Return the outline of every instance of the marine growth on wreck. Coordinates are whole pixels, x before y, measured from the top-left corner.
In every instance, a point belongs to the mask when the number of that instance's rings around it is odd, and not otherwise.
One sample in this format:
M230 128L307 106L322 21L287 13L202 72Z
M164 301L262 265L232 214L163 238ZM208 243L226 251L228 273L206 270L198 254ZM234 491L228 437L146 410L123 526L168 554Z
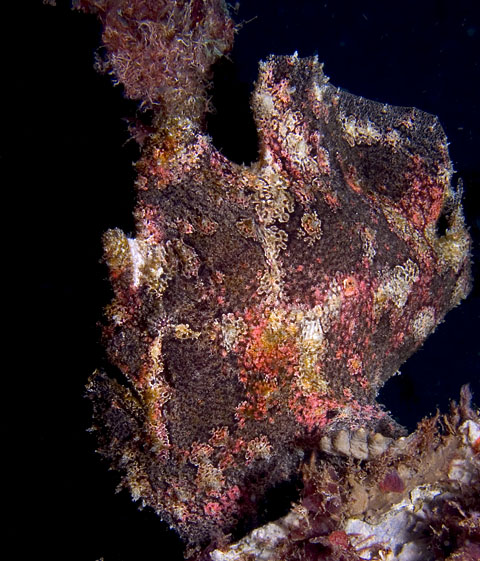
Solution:
M231 162L214 145L204 129L212 64L232 47L235 27L223 0L77 0L74 7L96 13L102 22L105 57L100 65L124 86L125 94L153 112L152 125L135 133L142 142L142 155L137 164L136 232L130 237L117 228L104 233L104 253L115 297L106 310L103 337L113 372L95 371L88 384L100 451L121 474L134 500L154 509L187 543L190 555L199 554L202 548L218 546L211 559L248 559L244 550L225 558L230 532L255 517L266 490L302 471L308 512L326 507L322 480L339 497L352 490L362 468L372 488L379 485L386 494L404 492L407 470L417 473L406 458L422 438L421 431L401 446L403 430L374 400L380 388L470 290L469 236L463 220L460 185L454 185L445 134L437 118L413 108L395 107L363 99L330 84L317 57L273 56L262 62L251 103L259 136L259 159L249 166ZM357 559L363 546L351 540L361 531L345 521L374 508L369 488L366 498L342 500L313 534L298 530L299 542L315 537L301 550L308 559ZM478 419L465 398L450 431L470 465L478 451ZM299 552L286 546L278 559L298 559ZM470 483L478 484L478 465L471 472ZM381 507L388 510L394 501L384 500Z

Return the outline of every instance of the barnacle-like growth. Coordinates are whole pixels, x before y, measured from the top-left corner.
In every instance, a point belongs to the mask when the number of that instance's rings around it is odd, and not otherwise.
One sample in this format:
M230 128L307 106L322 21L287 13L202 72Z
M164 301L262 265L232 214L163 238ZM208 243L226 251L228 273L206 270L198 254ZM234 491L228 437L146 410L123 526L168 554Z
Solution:
M214 147L201 128L207 105L204 91L212 62L231 45L233 25L221 0L130 1L78 0L77 6L97 12L103 22L107 66L131 98L144 100L155 109L154 128L145 140L137 171L136 235L128 237L117 229L104 234L105 257L116 296L106 311L104 338L109 358L122 374L115 380L97 371L88 385L102 452L124 476L123 485L194 545L220 541L246 517L254 521L264 491L294 473L306 451L319 450L364 461L382 454L401 429L374 401L380 387L470 289L469 238L462 219L459 190L453 187L446 139L437 119L418 110L387 106L354 96L330 85L317 58L273 57L262 63L252 102L260 140L260 159L250 167L231 163ZM385 474L384 489L395 487L395 475ZM436 228L440 218L447 228Z

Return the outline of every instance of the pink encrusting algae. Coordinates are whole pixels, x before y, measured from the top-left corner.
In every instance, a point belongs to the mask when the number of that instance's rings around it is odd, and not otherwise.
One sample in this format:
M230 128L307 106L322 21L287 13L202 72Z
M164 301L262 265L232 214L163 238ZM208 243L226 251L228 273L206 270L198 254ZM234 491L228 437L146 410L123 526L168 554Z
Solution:
M136 234L130 237L117 229L106 232L103 245L115 297L107 309L104 339L110 361L121 372L117 379L97 370L88 386L103 455L109 458L134 497L155 510L191 544L206 544L225 536L244 516L251 515L266 490L294 474L305 452L314 449L325 436L361 430L391 438L402 430L375 402L376 392L470 289L469 237L462 216L460 187L454 188L446 138L437 118L418 110L393 107L359 98L331 85L316 57L272 56L262 64L251 102L260 140L260 159L250 166L234 164L217 151L204 129L211 65L232 46L234 27L223 0L77 0L76 7L97 13L104 25L105 66L124 87L126 95L153 109L153 123L142 136L142 155L137 168ZM401 487L394 475L386 475L384 488ZM342 533L330 537L342 545ZM441 218L447 228L436 227Z

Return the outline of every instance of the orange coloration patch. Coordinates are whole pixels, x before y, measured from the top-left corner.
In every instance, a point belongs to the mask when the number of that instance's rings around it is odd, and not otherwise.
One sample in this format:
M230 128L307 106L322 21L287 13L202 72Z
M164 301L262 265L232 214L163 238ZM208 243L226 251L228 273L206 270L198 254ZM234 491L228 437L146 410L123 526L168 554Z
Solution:
M362 193L362 189L359 183L357 178L357 174L356 170L353 166L349 166L348 170L345 173L345 180L348 186L356 193L360 194Z
M359 356L355 354L355 356L349 359L347 363L348 369L351 375L355 375L361 373L362 369L362 362Z
M358 294L358 289L357 282L354 277L348 277L343 280L344 293L347 298L348 297L354 296Z
M340 203L336 194L331 192L328 192L324 194L324 199L327 204L333 209L336 209L341 207Z

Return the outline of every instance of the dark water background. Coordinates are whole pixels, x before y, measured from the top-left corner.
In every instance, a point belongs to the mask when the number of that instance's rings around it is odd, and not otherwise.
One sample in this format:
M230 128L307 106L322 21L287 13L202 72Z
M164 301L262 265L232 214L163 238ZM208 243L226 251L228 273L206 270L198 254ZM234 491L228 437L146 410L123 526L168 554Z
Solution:
M121 118L134 116L135 105L122 99L121 88L112 88L108 78L93 71L93 53L99 42L100 27L94 17L70 12L67 1L58 0L58 7L43 6L40 0L15 2L2 7L1 62L2 130L0 152L4 201L5 309L14 308L13 319L4 322L13 343L6 345L8 361L4 366L4 421L1 426L5 452L4 466L22 475L17 484L5 479L7 510L16 502L21 510L9 522L22 532L16 544L19 559L33 545L39 558L120 561L181 560L181 546L150 511L139 512L126 493L113 494L118 479L94 453L95 441L84 431L89 425L89 406L82 397L87 376L104 362L96 325L111 294L101 263L100 235L110 226L133 232L133 164L139 154ZM474 240L474 272L477 283L467 301L447 315L446 320L381 392L380 399L399 421L412 430L418 420L440 408L445 411L451 398L457 398L461 385L469 381L480 403L480 289L479 285L480 195L480 19L477 1L407 0L400 2L244 0L236 20L248 22L238 34L231 61L219 64L213 94L218 113L209 120L209 131L218 147L232 160L249 162L255 159L256 141L247 103L260 59L272 54L318 55L332 83L358 95L390 104L413 106L438 116L447 133L455 169L464 180L466 217Z

